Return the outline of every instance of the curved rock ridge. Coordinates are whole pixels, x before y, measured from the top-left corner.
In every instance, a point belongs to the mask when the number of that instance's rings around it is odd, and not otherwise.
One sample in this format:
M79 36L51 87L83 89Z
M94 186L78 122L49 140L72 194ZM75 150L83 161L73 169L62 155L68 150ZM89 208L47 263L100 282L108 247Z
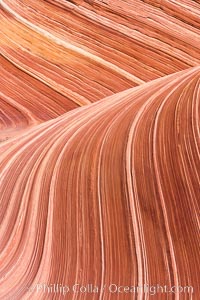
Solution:
M141 286L146 283L173 286L194 286L195 296L187 294L166 295L158 294L156 299L198 299L199 287L199 248L200 242L198 217L199 205L200 162L199 115L200 85L200 67L195 67L145 84L111 96L99 102L73 110L55 119L37 125L26 134L3 143L0 147L0 272L0 299L63 299L63 295L57 291L56 293L47 292L47 286L59 285L72 287L76 283L87 286L88 282L100 288L98 293L67 292L64 299L150 299L150 294L110 293L107 286L114 284L121 286Z
M199 4L189 0L179 1L161 1L117 0L113 1L107 0L98 1L94 0L83 1L47 0L0 0L1 39L0 46L2 57L0 61L1 67L1 73L0 84L2 88L0 98L1 111L0 128L4 129L0 134L0 142L21 132L25 129L39 123L53 118L79 106L87 105L105 97L163 76L200 64L200 8Z

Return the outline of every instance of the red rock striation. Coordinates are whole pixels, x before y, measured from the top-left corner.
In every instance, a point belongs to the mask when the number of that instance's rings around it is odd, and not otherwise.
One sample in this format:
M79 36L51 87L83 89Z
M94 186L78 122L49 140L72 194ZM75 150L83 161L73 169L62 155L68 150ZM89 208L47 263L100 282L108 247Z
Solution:
M154 296L155 300L198 300L200 293L199 261L200 251L199 219L200 155L199 109L200 91L200 5L198 1L105 0L101 1L27 0L0 0L1 35L0 40L1 57L0 62L0 232L0 300L40 299L95 300L129 299L147 300ZM161 286L155 293L134 292L134 286ZM179 293L163 292L163 286L193 287Z
M1 52L5 60L1 60L3 78L1 84L7 81L2 101L9 97L15 103L19 103L19 95L15 87L19 83L13 79L11 84L10 72L7 71L8 61L16 76L30 78L30 87L38 93L43 83L43 95L39 98L42 104L44 96L52 98L67 111L78 106L86 105L115 93L165 75L200 64L200 38L199 19L200 11L199 6L191 1L181 2L163 1L152 2L153 5L136 0L132 1L71 1L57 0L53 1L25 0L1 0L1 37L0 42ZM33 110L40 109L31 96L26 95L35 107ZM21 124L16 123L17 115L12 118L13 125L20 128ZM28 108L31 114L35 115L30 104ZM66 97L65 106L60 95ZM61 113L59 107L55 114ZM186 10L185 16L179 17ZM40 112L45 115L44 108ZM3 115L7 115L4 109ZM49 106L55 105L50 102ZM17 109L15 104L13 110ZM21 114L24 115L23 108Z
M145 283L165 285L191 285L197 290L199 283L198 269L199 249L198 219L199 201L199 159L198 104L200 92L200 67L181 72L117 94L92 105L77 109L51 121L35 126L28 134L3 144L0 149L1 189L1 240L0 244L1 256L1 299L51 299L47 293L27 290L25 288L42 283L49 285L53 283L72 285L77 282L83 285L91 282L100 287L104 284L116 283L120 285L141 285ZM66 299L116 299L106 290L99 294L66 294ZM122 295L120 299L133 299L131 294ZM61 299L61 295L57 294L54 299ZM162 296L156 299L167 299Z

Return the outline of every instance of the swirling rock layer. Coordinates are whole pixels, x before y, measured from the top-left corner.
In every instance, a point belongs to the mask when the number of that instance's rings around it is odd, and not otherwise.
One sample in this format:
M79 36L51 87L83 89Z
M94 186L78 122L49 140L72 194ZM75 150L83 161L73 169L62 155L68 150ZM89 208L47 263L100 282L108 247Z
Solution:
M105 299L150 299L150 294L111 293L107 287L112 283L121 286L141 286L145 284L165 286L192 286L195 293L171 294L158 293L155 299L198 299L200 292L199 266L200 242L199 228L200 156L199 110L200 90L199 19L200 5L193 1L102 1L53 1L1 0L1 56L0 139L0 299ZM37 290L38 283L48 286L55 284L72 286L76 283L85 286L91 283L99 288L98 293L68 292L64 297L60 292L49 293L43 289Z

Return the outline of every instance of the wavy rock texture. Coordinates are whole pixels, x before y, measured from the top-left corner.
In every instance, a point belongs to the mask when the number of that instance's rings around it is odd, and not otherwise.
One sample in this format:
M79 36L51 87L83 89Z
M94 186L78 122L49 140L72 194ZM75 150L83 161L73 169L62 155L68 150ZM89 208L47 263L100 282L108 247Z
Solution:
M0 299L96 299L151 299L150 294L110 293L104 286L113 283L123 286L141 286L145 284L165 286L193 286L194 294L156 294L153 299L199 299L200 291L199 246L200 142L199 119L200 80L200 3L191 0L177 1L116 1L12 0L1 0L1 27L0 128ZM76 283L84 286L90 283L101 288L98 293L68 293L64 296L60 293L46 293L33 289L38 283L72 285Z

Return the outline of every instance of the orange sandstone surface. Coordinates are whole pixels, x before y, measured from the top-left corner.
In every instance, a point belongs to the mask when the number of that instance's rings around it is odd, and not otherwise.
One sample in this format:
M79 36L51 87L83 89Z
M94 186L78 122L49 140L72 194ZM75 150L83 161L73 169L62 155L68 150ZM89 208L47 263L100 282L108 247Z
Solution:
M198 300L200 296L200 227L200 139L199 120L200 80L200 1L182 0L145 1L133 0L72 1L56 0L0 0L0 52L0 267L0 300L38 299L97 300L146 300L151 298L165 300ZM134 288L146 286L158 288L136 293ZM179 287L179 292L164 291L164 287Z

